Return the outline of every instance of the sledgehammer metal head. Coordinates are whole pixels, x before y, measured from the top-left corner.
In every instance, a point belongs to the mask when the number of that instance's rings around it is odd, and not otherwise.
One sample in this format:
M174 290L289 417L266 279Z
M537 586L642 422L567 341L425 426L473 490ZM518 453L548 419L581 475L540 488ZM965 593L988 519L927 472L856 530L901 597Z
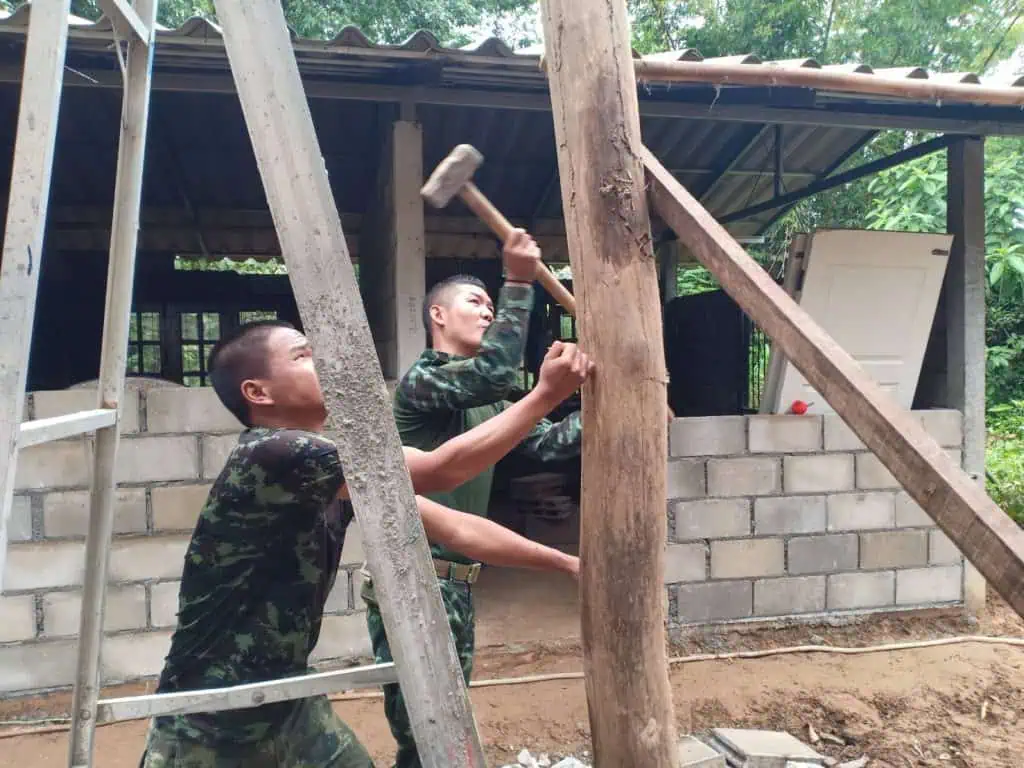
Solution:
M451 152L437 167L421 189L421 195L433 206L440 209L446 206L462 189L466 184L470 183L475 172L484 160L482 154L471 145L462 144L455 147Z

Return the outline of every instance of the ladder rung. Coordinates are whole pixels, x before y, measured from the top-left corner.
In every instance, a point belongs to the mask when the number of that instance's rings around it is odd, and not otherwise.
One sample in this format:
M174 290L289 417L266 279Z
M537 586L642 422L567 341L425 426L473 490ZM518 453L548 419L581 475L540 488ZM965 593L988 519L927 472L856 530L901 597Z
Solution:
M92 432L116 424L118 412L114 409L95 409L26 422L20 424L18 443L18 449Z
M124 0L98 0L101 9L106 17L110 19L116 30L122 37L126 37L128 32L144 44L149 45L152 39L150 31L132 7Z
M393 663L380 664L311 674L272 681L221 688L100 700L97 706L96 722L100 723L142 719L158 716L213 712L246 708L319 695L324 695L351 689L375 687L399 681Z

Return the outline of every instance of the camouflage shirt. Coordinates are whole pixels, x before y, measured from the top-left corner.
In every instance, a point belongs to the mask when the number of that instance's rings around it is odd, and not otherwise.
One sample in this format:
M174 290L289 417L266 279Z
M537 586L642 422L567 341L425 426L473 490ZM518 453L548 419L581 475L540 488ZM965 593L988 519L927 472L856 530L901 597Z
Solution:
M178 620L157 692L183 691L264 681L306 673L308 657L318 641L324 605L335 579L346 531L353 517L351 506L335 498L344 481L336 445L319 435L297 430L255 428L244 431L209 493L186 554L179 599ZM211 746L251 743L262 739L289 716L296 702L283 702L255 708L207 714L157 718L156 726Z
M506 398L518 380L533 297L533 286L505 284L500 293L495 319L485 332L479 352L473 357L454 356L427 349L399 381L394 398L394 415L403 444L424 450L432 450L453 437L469 430L498 414L510 405ZM560 422L541 420L515 451L543 461L571 458L579 454L581 433L580 413L576 412ZM429 494L429 498L459 511L487 516L493 473L492 467L451 492ZM459 562L472 562L469 558L434 544L433 556Z

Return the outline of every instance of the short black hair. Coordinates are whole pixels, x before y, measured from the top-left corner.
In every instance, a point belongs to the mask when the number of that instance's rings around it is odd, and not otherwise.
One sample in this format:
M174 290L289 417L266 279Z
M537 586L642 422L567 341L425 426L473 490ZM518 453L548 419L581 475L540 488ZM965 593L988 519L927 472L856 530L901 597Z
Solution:
M483 281L474 276L466 274L456 274L437 283L432 287L425 297L422 312L422 319L429 342L432 328L430 310L431 306L447 302L447 294L451 288L461 285L472 285L487 290L486 286Z
M241 384L246 380L266 375L267 353L266 342L270 332L276 328L294 329L293 324L279 320L258 320L243 324L223 336L216 344L209 355L208 364L209 380L223 405L246 427L253 427L249 406L241 391Z

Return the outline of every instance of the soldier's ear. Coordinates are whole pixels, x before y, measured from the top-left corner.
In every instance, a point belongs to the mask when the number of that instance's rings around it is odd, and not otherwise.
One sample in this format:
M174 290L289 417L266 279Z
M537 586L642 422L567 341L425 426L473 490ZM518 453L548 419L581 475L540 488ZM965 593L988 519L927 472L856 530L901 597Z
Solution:
M270 392L262 381L257 380L247 379L241 385L242 396L250 406L260 406L265 407L274 405L274 401Z
M440 327L444 327L446 323L445 312L444 308L438 304L432 304L429 309L429 314L432 322Z

